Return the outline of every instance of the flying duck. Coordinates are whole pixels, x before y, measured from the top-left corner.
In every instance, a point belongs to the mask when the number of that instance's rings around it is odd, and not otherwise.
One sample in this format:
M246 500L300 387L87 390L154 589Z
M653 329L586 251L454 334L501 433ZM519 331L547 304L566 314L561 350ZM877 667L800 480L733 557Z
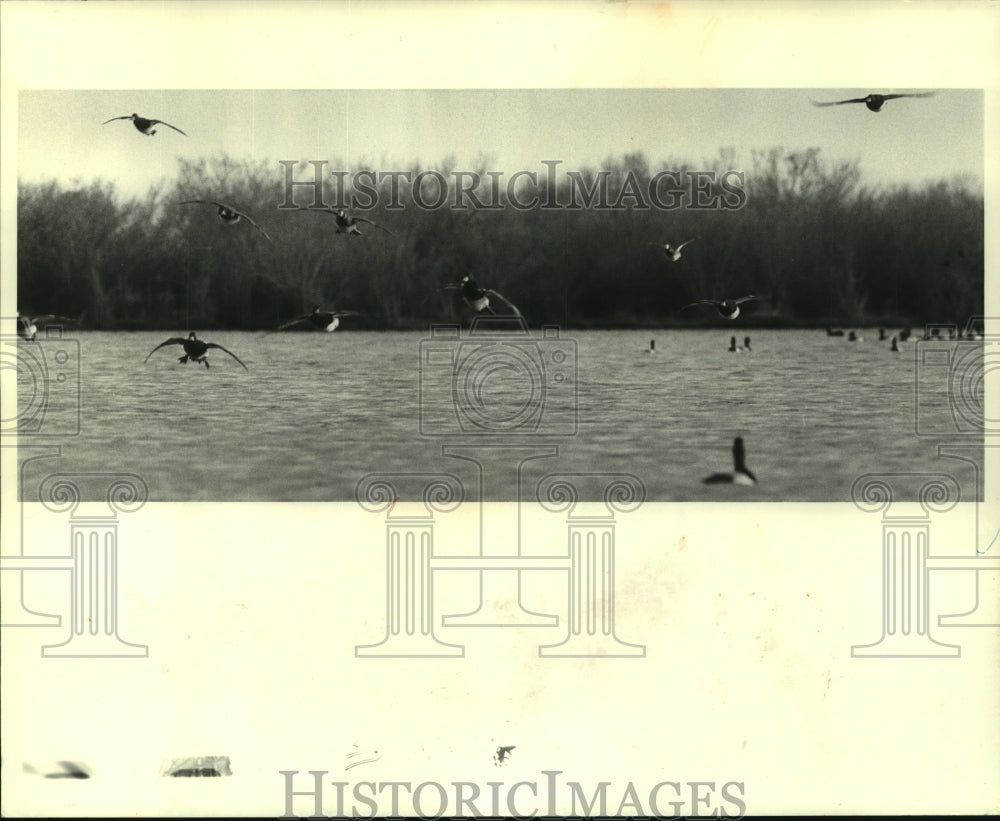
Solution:
M889 94L885 95L877 94L869 94L864 97L830 102L820 102L813 100L811 101L814 106L823 107L853 103L864 103L869 110L873 112L879 112L888 100L908 97L921 98L925 98L933 96L934 92L927 92L923 93L897 94Z
M182 201L180 204L209 204L217 207L220 218L228 224L237 224L241 219L245 219L256 228L271 242L273 241L264 229L255 222L252 218L230 206L216 201L196 200Z
M760 299L752 294L735 299L714 300L708 299L699 300L689 304L679 310L682 310L699 305L709 305L715 307L721 317L732 320L737 318L740 313L740 305L748 301Z
M164 125L186 136L189 136L180 129L172 125L161 120L153 119L146 119L134 113L133 114L112 118L101 124L106 124L116 120L131 120L138 131L148 136L153 136L156 132L154 126L160 124Z
M369 219L358 216L351 216L346 213L344 209L337 209L329 208L325 210L336 217L337 226L336 233L354 234L360 236L362 235L359 229L359 223L366 223L378 228L393 236L393 232Z
M233 358L242 365L244 369L249 370L245 363L234 354L219 344L197 340L196 333L192 331L187 338L179 337L169 338L154 348L147 356L143 363L148 361L153 352L166 346L176 344L184 346L185 355L178 359L179 363L186 364L189 359L194 362L204 364L208 369L207 351L214 348L221 350Z
M515 316L521 316L521 313L516 306L495 290L482 288L471 275L466 274L457 282L444 285L437 290L459 290L466 306L475 313L487 312L495 316L496 312L490 302L490 297L495 297L508 305Z
M276 330L282 330L308 321L315 329L330 332L335 331L339 326L341 317L358 315L357 311L322 311L318 305L314 305L310 314L302 316L280 325Z
M51 314L34 317L23 316L18 313L17 320L17 335L28 341L35 341L39 325L43 326L50 322L74 322L72 319Z
M746 467L744 445L742 437L735 437L733 445L733 453L734 471L730 473L715 473L703 479L703 483L708 484L724 483L748 486L755 485L757 481L755 475Z
M648 242L647 244L655 246L664 250L668 257L675 262L681 258L681 249L695 240L691 239L676 246L674 246L669 243L662 243Z

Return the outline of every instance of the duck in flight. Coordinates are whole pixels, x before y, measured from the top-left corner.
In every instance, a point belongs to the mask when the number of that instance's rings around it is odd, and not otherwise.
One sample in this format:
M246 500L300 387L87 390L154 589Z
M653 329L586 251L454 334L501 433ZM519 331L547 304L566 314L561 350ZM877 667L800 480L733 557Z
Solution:
M662 243L648 242L647 244L652 245L661 249L664 250L668 257L675 262L679 260L681 256L681 249L695 240L691 239L676 246L674 246L669 243Z
M709 305L715 308L721 317L732 320L737 318L740 314L740 305L746 302L760 299L753 295L747 295L736 299L713 300L709 299L698 300L685 306L678 310L682 311L688 308L700 305Z
M134 113L133 114L112 118L101 124L106 124L118 120L131 120L138 131L147 136L153 136L156 132L154 126L159 125L164 125L186 136L189 136L180 129L164 121L155 119L146 119Z
M347 214L344 209L337 209L329 208L325 210L336 217L337 226L336 233L352 234L362 236L359 226L360 223L366 223L378 228L393 236L393 232L369 219L358 216L352 216Z
M175 337L167 339L154 348L147 356L143 363L148 362L152 353L166 346L173 345L182 345L186 353L177 360L184 365L189 359L194 362L204 364L208 368L207 354L209 349L219 349L226 353L242 365L244 369L249 370L245 363L234 354L219 344L207 342L197 339L196 333L192 331L187 337Z
M17 335L28 341L35 341L39 327L43 327L51 322L65 323L75 321L68 318L50 314L36 317L23 316L18 313L17 320Z
M260 231L269 241L273 243L273 241L264 229L259 225L249 216L228 205L216 201L196 200L182 201L180 204L209 204L217 207L219 217L228 224L235 224L244 219Z
M934 92L926 92L924 93L894 94L880 95L882 94L869 94L864 97L848 99L839 101L825 102L811 101L814 106L823 107L853 103L863 103L871 112L879 112L888 100L910 97L919 98L925 98L933 96Z
M744 444L742 437L736 437L732 446L734 469L732 473L715 473L710 475L702 480L704 484L734 484L746 486L751 486L757 483L756 477L746 466Z
M465 305L476 314L486 312L493 315L497 313L491 304L490 298L494 297L505 303L516 316L520 317L521 313L517 307L497 291L482 288L471 275L466 274L458 282L445 284L437 290L459 290Z
M316 329L328 332L334 332L339 326L341 317L358 315L357 311L322 311L318 305L314 305L311 313L294 319L279 326L276 330L281 330L308 322Z

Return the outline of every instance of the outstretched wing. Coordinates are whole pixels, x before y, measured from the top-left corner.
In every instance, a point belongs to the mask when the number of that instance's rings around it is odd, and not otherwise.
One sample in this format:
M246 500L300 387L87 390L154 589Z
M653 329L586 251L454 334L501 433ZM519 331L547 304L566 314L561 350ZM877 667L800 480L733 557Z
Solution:
M497 298L506 304L512 310L514 315L520 317L522 315L518 308L500 293L491 289L484 289L485 293L489 295Z
M336 311L330 312L330 315L335 318L359 315L359 312L351 310L344 311Z
M745 302L759 299L759 297L752 295L747 295L731 301L735 304L739 305Z
M676 250L679 251L688 244L689 244L694 241L694 238L692 238L678 245Z
M356 222L362 222L370 224L382 230L391 235L394 235L392 231L388 229L369 219L362 217L356 216L351 218Z
M234 354L223 346L216 343L207 343L207 348L216 348L223 351L229 355L242 365L244 369L249 370L245 363L241 360Z
M154 119L150 120L151 124L160 124L165 125L180 133L185 136L189 136L180 129L164 121Z
M678 308L678 312L685 310L689 308L701 305L707 305L715 307L719 304L715 301L711 300L703 299L688 304L679 309Z
M909 93L891 94L883 95L883 99L887 100L910 97L917 98L925 98L934 96L935 92L924 92L922 93Z
M829 102L819 102L814 100L810 100L814 106L823 107L853 103L866 103L868 98L853 98L845 100Z
M311 315L306 315L289 321L283 324L278 326L275 330L282 330L288 328L306 321L310 319Z
M147 362L151 355L157 350L166 346L177 344L183 345L186 340L180 337L173 337L175 338L170 338L161 343L152 350L147 356L143 362Z
M236 210L231 208L226 204L215 201L203 200L198 199L194 200L184 201L178 204L210 204L218 207L225 208L232 210Z
M273 243L273 241L264 229L259 225L249 216L245 214L234 209L230 209L246 220L252 225L260 231L268 240L268 241Z
M126 120L131 119L131 115L126 115L124 116L112 118L101 124L106 124L118 120Z

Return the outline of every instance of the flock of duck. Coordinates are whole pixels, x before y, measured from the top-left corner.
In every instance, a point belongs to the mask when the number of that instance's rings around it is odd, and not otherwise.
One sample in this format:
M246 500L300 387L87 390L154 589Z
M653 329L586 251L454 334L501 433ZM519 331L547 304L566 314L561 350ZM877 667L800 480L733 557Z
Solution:
M453 291L461 301L459 305L472 315L495 314L494 300L503 303L506 314L521 317L521 312L511 301L495 290L482 287L469 272L456 281L442 286L437 291ZM178 360L182 365L190 361L209 368L208 351L217 349L232 357L245 369L250 369L236 354L219 344L199 339L192 330L186 337L170 337L158 345L146 356L145 363L157 351L169 346L180 345L185 353ZM341 318L358 315L356 311L326 311L316 304L310 313L291 320L273 330L283 330L298 326L308 326L320 331L331 332L339 327ZM744 485L756 484L756 477L746 466L744 440L736 436L733 445L733 472L711 474L702 481L707 484L729 483ZM207 205L215 207L220 218L229 226L245 221L263 235L268 242L274 242L268 232L250 216L232 205L213 199L184 200L180 205ZM740 315L742 305L760 298L750 293L735 299L699 299L680 308L675 313L702 306L713 308L723 319L734 320ZM828 102L812 101L813 105L823 107L856 103L863 104L872 112L879 112L887 101L904 97L924 98L932 96L934 92L901 94L869 94L864 97ZM320 209L336 218L336 233L361 236L361 226L367 224L393 235L392 231L364 217L348 214L343 208ZM71 323L71 319L51 314L34 317L17 315L17 334L27 341L35 340L39 326L52 322ZM157 133L156 126L165 126L186 137L186 132L164 120L146 118L134 113L106 120L102 125L128 119L141 134L151 137ZM671 263L681 260L683 248L694 242L693 238L677 244L652 242L647 244L660 248ZM746 336L741 347L734 335L730 342L729 352L751 351L750 338ZM898 341L904 341L911 335L908 328L891 339L891 351L898 352ZM828 328L828 336L843 336L845 332ZM851 330L848 341L864 341ZM655 353L655 340L651 340L648 352ZM880 340L886 339L884 328L880 330Z

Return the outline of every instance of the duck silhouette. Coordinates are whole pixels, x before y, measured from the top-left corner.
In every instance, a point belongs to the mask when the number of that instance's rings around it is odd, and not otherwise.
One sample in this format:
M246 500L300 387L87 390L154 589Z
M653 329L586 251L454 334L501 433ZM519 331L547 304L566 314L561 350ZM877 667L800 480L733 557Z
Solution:
M138 131L147 136L152 136L156 134L155 125L164 125L180 133L185 136L189 136L184 131L164 121L156 119L147 119L134 114L115 117L105 121L102 125L118 120L131 120Z
M358 312L352 310L340 311L322 311L318 305L314 305L311 313L297 318L278 326L277 330L281 330L305 323L309 323L317 330L332 332L339 327L341 317L358 315Z
M734 469L732 473L715 473L701 480L706 484L734 484L748 486L755 485L757 480L754 474L746 467L744 442L742 437L735 437L732 451L733 455Z
M681 250L688 244L694 241L694 239L690 239L676 246L674 246L669 243L662 243L648 242L647 244L652 245L661 249L664 251L670 260L675 262L679 260L681 256Z
M228 224L235 224L244 219L262 233L269 241L273 243L273 241L266 231L249 216L233 207L217 201L199 200L182 201L180 205L189 204L209 204L217 207L219 217Z
M352 234L362 236L359 226L361 223L369 224L382 230L391 235L394 235L392 231L365 217L355 216L348 215L344 209L337 209L329 208L324 210L334 215L336 219L337 226L336 233Z
M49 323L67 323L75 321L69 318L51 314L32 317L18 314L16 323L17 333L20 337L28 341L35 341L39 327L44 327Z
M881 110L887 101L895 99L911 97L914 98L925 98L933 96L934 92L919 93L889 94L884 95L880 94L869 94L864 97L828 102L811 101L814 106L823 107L856 103L863 103L871 112L877 112Z
M175 337L167 339L154 348L147 356L143 363L146 363L154 352L166 346L173 345L182 345L186 353L177 360L184 365L189 359L194 362L202 364L209 368L207 354L210 349L219 349L226 353L242 365L244 369L249 370L245 363L229 350L218 344L204 341L197 339L196 333L192 331L187 337Z
M459 281L441 286L437 291L448 290L458 290L466 307L476 313L487 313L496 315L496 311L491 304L490 298L493 297L505 303L511 310L514 316L521 316L519 309L505 297L495 290L482 288L470 274L466 274Z
M721 317L732 320L736 318L740 315L740 305L749 301L757 300L760 298L753 295L748 295L735 299L726 299L720 300L706 299L698 300L687 305L678 310L682 311L695 306L706 305L714 307Z

